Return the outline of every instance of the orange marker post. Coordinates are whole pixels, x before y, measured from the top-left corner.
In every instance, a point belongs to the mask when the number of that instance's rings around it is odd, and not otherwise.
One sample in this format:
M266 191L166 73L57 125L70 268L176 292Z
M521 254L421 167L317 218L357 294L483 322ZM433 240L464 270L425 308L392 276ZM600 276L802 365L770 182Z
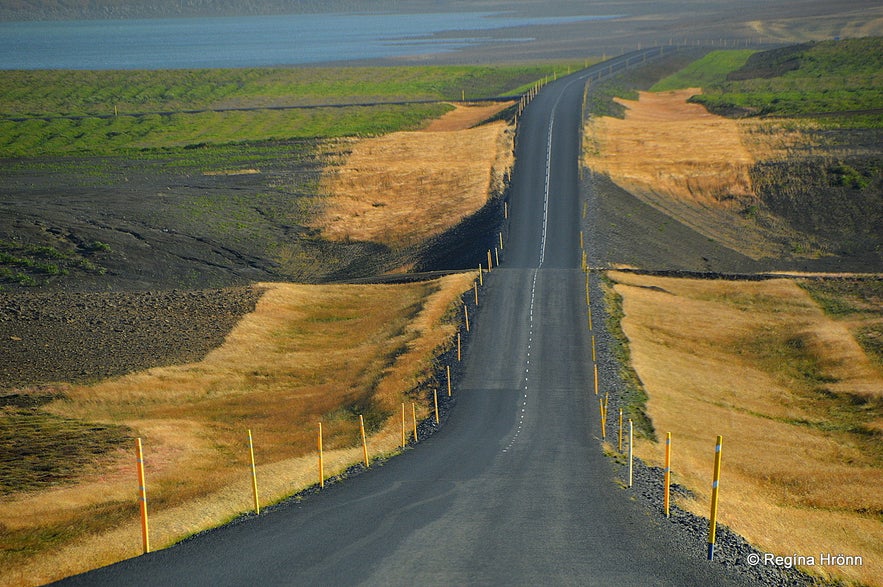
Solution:
M150 553L149 529L146 488L143 455L141 438L136 438L136 461L139 484L139 498L141 519L142 541L143 554Z
M438 398L437 389L433 389L434 408L435 414L435 419L436 425L440 423L438 403Z
M457 358L458 362L462 360L461 357L461 334L458 330L457 337Z
M450 366L446 366L447 382L448 397L452 396L452 388L451 379Z
M469 323L469 319L468 308L464 303L464 310L465 328L468 333L470 330Z
M490 272L493 268L491 253L490 249L488 249L487 254L487 260L488 272Z

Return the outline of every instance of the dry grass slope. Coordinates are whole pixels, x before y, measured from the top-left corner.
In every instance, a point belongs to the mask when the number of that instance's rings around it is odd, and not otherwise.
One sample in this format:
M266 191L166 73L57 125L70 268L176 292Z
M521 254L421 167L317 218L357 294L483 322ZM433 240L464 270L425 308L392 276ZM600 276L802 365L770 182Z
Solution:
M863 556L863 567L815 567L808 570L829 577L872 585L883 585L883 372L858 345L845 324L826 316L806 292L791 280L744 282L676 279L613 273L617 291L625 298L623 328L629 340L634 366L648 391L648 412L658 433L672 432L674 481L690 488L697 498L680 504L697 514L707 517L714 435L724 436L720 520L762 549L782 555L849 554ZM644 441L638 445L638 455L657 466L662 462L662 446Z
M65 399L46 406L51 412L94 422L125 424L144 440L153 545L161 548L204 528L222 523L252 508L247 472L246 428L253 429L262 501L271 503L316 482L315 450L317 422L324 421L327 475L334 475L361 459L357 415L364 414L369 428L371 453L375 456L396 450L400 438L394 415L402 401L417 401L419 418L428 416L425 391L432 383L432 360L451 340L458 326L450 321L452 309L475 279L473 274L456 274L435 281L402 285L326 285L262 284L266 290L255 311L241 320L222 345L198 363L147 370L93 385L68 387ZM79 478L75 484L31 493L13 495L0 504L2 585L38 584L140 554L133 454L119 453L111 467ZM62 542L44 539L53 536L67 536Z
M436 123L441 130L393 133L380 137L355 141L345 163L324 176L321 189L327 195L323 210L314 223L324 238L334 241L369 241L397 248L416 245L442 233L482 207L490 196L502 189L504 176L513 163L513 129L502 121L472 128L462 128L494 113L495 108L477 107L478 117L468 108L461 108L447 115L456 118L455 123L445 117Z
M638 101L617 100L627 108L625 119L606 117L590 119L585 132L584 163L594 171L605 174L622 187L703 234L754 259L782 255L785 251L780 233L784 227L771 231L744 217L740 212L757 203L749 171L758 158L769 159L786 152L790 144L798 139L795 133L779 129L774 134L765 130L771 123L745 120L733 120L711 114L701 105L688 103L686 99L702 91L696 88L656 93L641 93Z

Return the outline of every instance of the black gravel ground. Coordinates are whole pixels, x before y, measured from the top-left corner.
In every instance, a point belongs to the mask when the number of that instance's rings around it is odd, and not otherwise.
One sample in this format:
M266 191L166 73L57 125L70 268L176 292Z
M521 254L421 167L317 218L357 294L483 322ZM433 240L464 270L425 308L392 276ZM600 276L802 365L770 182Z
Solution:
M235 287L223 289L185 291L181 290L92 293L0 293L0 391L20 386L62 382L86 382L152 367L196 361L221 344L230 330L243 315L253 310L262 291L255 287Z

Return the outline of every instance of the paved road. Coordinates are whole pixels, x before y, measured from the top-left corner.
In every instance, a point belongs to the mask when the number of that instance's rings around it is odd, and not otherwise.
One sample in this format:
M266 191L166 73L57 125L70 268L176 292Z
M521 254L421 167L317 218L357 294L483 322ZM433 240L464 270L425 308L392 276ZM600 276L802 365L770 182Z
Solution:
M504 266L487 277L479 320L466 356L456 405L445 427L418 447L348 482L333 485L317 496L249 521L222 528L167 550L147 555L68 580L69 584L108 585L350 585L738 585L719 565L706 562L704 552L684 552L614 481L611 466L599 449L595 396L591 390L591 355L578 246L579 199L577 164L580 112L584 80L576 75L550 84L534 101L521 120L511 203L510 234Z

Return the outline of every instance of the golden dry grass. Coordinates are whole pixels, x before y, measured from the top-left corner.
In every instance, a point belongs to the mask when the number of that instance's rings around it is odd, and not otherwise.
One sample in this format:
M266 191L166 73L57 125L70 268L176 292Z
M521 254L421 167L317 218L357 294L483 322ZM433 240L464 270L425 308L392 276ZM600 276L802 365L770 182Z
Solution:
M125 424L143 439L151 516L151 541L159 549L207 527L219 524L253 508L248 473L246 429L253 430L260 491L265 505L317 482L315 447L318 421L324 421L327 476L334 475L362 458L358 432L358 414L363 413L369 426L369 450L375 456L396 451L401 436L397 418L400 402L418 402L418 417L427 417L429 409L420 390L431 384L433 357L452 340L457 327L449 318L461 293L471 287L475 275L459 274L428 282L400 285L324 285L262 284L266 290L253 313L243 318L224 343L199 363L152 369L88 386L69 386L66 399L47 406L53 412L87 420ZM81 477L72 485L9 497L0 504L0 526L5 544L29 543L30 554L1 553L1 585L34 585L140 554L134 451L118 453L113 465L99 473ZM72 534L48 547L43 535Z
M350 153L342 165L327 172L321 181L321 191L327 195L322 209L313 224L325 239L336 241L358 240L379 243L395 248L415 245L442 233L484 206L490 196L501 191L504 177L513 163L513 129L503 121L477 127L455 130L400 132L354 142ZM477 115L461 108L450 114L453 119L442 118L437 123L443 128L458 128L484 118L493 110L480 107Z
M428 132L450 132L468 129L485 121L514 104L513 102L494 102L482 104L454 104L454 109L431 121L424 130Z
M787 279L756 282L692 280L612 273L624 305L623 329L629 340L634 366L649 393L648 412L658 433L672 432L674 480L695 491L696 499L682 502L683 507L707 518L715 435L723 435L723 462L719 519L763 550L783 555L849 554L863 556L863 567L815 567L808 570L823 576L883 586L883 447L879 430L883 417L883 373L860 348L845 325L826 316L803 289ZM645 440L637 445L637 454L651 463L661 465L663 447Z
M619 100L627 109L625 119L607 117L593 118L588 122L584 135L584 163L594 171L605 174L622 187L703 234L756 259L784 252L781 233L787 229L778 226L774 232L742 216L739 212L757 202L748 169L760 158L768 159L786 154L790 145L801 139L796 132L769 132L769 122L733 120L711 114L701 105L688 103L686 99L702 91L694 88L660 93L641 93L638 101Z

